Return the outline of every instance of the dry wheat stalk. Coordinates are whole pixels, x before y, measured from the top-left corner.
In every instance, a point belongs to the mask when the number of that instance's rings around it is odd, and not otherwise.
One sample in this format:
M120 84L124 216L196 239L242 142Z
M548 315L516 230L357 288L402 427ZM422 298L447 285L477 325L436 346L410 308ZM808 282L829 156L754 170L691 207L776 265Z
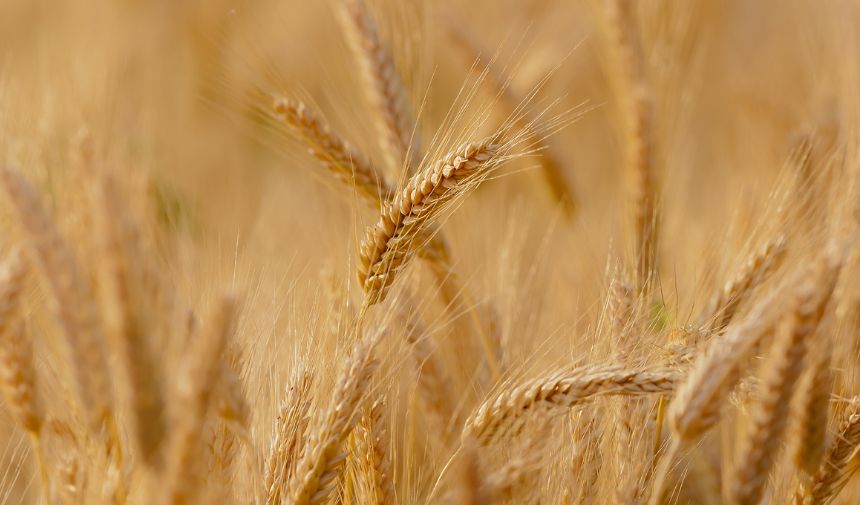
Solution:
M192 503L198 491L197 472L201 464L202 433L212 401L220 379L222 354L232 333L236 310L236 302L231 296L222 296L217 302L191 345L185 364L186 368L179 382L176 397L175 409L177 416L171 437L167 460L163 503L177 505Z
M801 484L795 495L795 505L820 505L829 502L830 498L835 497L858 467L854 459L857 453L857 449L860 444L860 397L854 397L845 409L833 440L825 452L824 459L809 485Z
M415 124L409 109L406 92L388 46L380 40L375 21L362 0L344 0L345 14L342 18L361 69L367 95L373 109L385 159L390 172L396 176L402 173L404 166L408 169L412 166L409 143L413 144L411 152L418 152L418 147L414 143L412 135Z
M733 280L727 283L722 290L714 296L704 317L711 320L711 327L717 330L721 330L729 324L746 298L775 270L779 267L786 254L787 250L784 238L780 236L768 241L760 251L752 257L736 275Z
M672 393L682 377L678 372L663 370L631 369L615 366L601 366L558 370L544 377L528 381L518 386L510 386L501 390L483 403L467 421L463 434L473 437L478 443L488 444L515 433L521 429L524 415L534 412L544 412L552 414L561 414L571 407L583 403L596 396L605 395L637 396L658 393Z
M379 205L386 200L388 196L394 192L394 188L389 186L384 178L376 173L373 167L361 153L332 131L319 115L304 103L286 97L275 100L274 109L284 121L309 149L310 153L342 181Z
M808 339L815 331L829 301L838 275L838 269L829 269L825 273L804 280L803 285L793 295L795 308L782 322L776 334L776 338L771 351L772 357L764 374L758 405L749 430L743 442L738 466L735 471L732 492L734 503L742 505L759 503L781 439L789 418L789 405L794 386L802 370Z
M296 505L317 505L327 501L336 484L342 466L347 455L341 451L341 447L349 436L359 417L357 411L361 408L372 375L379 362L371 358L371 348L359 339L345 363L332 392L332 400L312 429L312 434L304 449L304 455L298 463L289 486L289 503Z
M266 461L264 482L266 493L266 505L279 505L281 497L287 495L289 482L293 475L296 462L301 455L302 441L309 421L310 401L310 389L314 379L314 371L306 369L302 363L296 369L288 386L286 398L282 403L273 430L270 452Z
M379 222L375 226L369 227L361 244L359 258L359 281L365 291L365 305L371 305L383 299L387 289L394 280L397 271L407 263L411 252L419 244L415 244L417 235L441 210L443 206L463 190L468 184L485 174L496 165L500 147L492 136L476 142L466 143L431 165L415 174L403 189L398 191L393 200L383 206Z
M364 415L356 428L355 432L359 450L358 459L358 466L359 474L362 478L364 500L361 503L384 505L396 505L397 501L395 495L393 473L389 443L389 437L387 415L387 406L384 399L379 399L366 409Z
M151 465L158 464L158 450L165 435L164 400L156 359L150 341L156 308L141 277L140 268L147 260L135 225L118 198L115 180L104 176L95 189L93 215L97 230L96 236L101 256L99 264L99 282L102 293L102 315L107 335L115 346L125 376L129 382L128 392L131 396L133 435L139 451L145 461Z
M653 117L653 104L647 76L647 61L643 52L641 38L635 13L635 3L630 0L606 0L607 19L620 61L621 72L627 89L627 151L626 160L632 206L634 215L634 249L637 260L637 278L641 288L651 274L657 242L657 191L655 177Z
M809 351L809 365L805 367L804 373L799 382L798 389L793 402L791 416L793 427L791 434L786 437L792 443L795 466L810 475L815 473L824 454L826 443L829 404L832 388L830 342L823 337L824 342L816 349Z
M96 317L91 286L80 272L72 251L61 236L34 188L20 174L4 169L0 174L0 180L19 221L26 232L27 242L32 252L46 285L47 302L52 315L67 345L72 358L70 362L74 377L75 391L91 428L98 433L112 411L112 390L103 345L103 337Z

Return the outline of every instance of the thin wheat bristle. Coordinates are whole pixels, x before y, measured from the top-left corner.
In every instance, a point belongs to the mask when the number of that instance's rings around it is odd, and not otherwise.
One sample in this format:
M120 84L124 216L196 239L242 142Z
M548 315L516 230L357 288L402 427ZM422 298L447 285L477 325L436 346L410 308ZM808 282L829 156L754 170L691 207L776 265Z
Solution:
M362 0L344 0L345 12L345 24L364 79L364 88L373 109L385 159L390 172L397 177L405 166L409 172L414 171L412 157L420 148L413 136L414 125L407 101L407 94L390 52L389 47L380 40L375 20Z
M34 187L18 174L8 170L3 170L0 179L11 204L26 234L28 243L47 287L48 307L70 351L76 394L92 429L98 432L112 412L113 393L108 372L101 329L96 320L92 289L79 271L74 256L49 216Z
M639 369L629 369L622 367L584 367L553 372L545 377L531 380L521 385L504 389L483 403L467 421L465 431L479 443L486 444L517 432L521 428L524 416L531 412L564 413L571 407L601 395L637 396L659 393L673 393L683 376L675 371Z
M397 271L405 265L411 252L418 244L414 244L417 234L441 209L442 205L453 198L462 188L464 182L478 177L490 168L499 152L499 146L491 136L479 141L465 143L438 161L415 174L402 190L398 191L392 201L384 205L379 222L367 230L360 247L358 276L360 285L365 289L366 299L370 305L384 298L387 289L394 280Z

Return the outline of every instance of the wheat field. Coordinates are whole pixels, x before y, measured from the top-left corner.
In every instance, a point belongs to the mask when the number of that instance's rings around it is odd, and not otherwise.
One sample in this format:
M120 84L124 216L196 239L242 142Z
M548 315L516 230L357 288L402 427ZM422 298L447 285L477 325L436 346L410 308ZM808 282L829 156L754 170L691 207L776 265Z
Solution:
M848 0L512 0L463 2L418 0L79 0L3 0L0 14L0 504L296 504L860 504L860 187L860 3Z

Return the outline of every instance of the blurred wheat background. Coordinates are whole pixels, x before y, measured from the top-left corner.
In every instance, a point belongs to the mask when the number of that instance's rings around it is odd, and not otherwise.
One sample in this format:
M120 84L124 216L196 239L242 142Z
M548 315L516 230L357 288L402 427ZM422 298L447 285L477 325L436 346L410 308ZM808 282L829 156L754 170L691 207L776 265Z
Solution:
M844 0L558 0L442 2L411 0L76 1L6 0L0 3L0 468L0 503L98 504L545 503L860 503L854 471L860 466L860 180L860 3Z

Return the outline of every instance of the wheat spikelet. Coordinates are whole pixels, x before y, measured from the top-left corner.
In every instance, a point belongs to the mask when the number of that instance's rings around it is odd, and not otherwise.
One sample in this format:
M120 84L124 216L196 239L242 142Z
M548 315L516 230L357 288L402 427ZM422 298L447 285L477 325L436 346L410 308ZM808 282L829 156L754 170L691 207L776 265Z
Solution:
M154 329L153 319L155 311L140 275L140 265L147 263L135 225L119 201L115 183L110 177L103 177L95 190L94 220L97 230L96 236L102 259L99 265L99 281L102 294L102 316L107 334L117 351L124 373L129 383L128 392L131 396L133 432L135 442L144 460L151 465L157 464L158 450L165 435L164 399L155 358L149 339Z
M830 268L825 272L805 281L796 294L795 308L780 326L771 353L775 354L764 375L758 408L754 414L751 427L742 445L741 454L733 483L732 494L734 502L740 505L759 503L783 433L789 418L788 411L792 391L802 369L807 340L815 331L829 301L838 275L838 269Z
M818 468L824 453L826 442L829 403L832 386L832 378L830 372L830 344L826 339L823 344L826 348L813 349L810 353L810 365L806 367L804 374L800 379L792 407L793 431L786 437L792 442L795 465L809 475L813 475Z
M398 270L405 265L412 250L418 233L440 211L442 206L462 190L465 184L486 173L495 164L500 147L491 136L479 141L464 144L441 159L413 176L402 190L398 191L393 200L383 206L379 222L368 229L360 247L359 260L359 281L365 291L366 305L371 305L383 299L387 289L393 281Z
M296 505L315 505L326 502L335 485L344 461L347 455L340 450L358 420L357 411L361 406L372 375L379 363L370 356L371 348L359 339L345 363L332 392L332 400L312 430L312 434L305 447L303 456L297 465L289 486L289 503Z
M784 258L787 251L784 238L778 237L767 242L761 250L748 261L734 279L726 284L721 292L717 293L712 300L708 309L705 313L707 318L713 319L712 328L719 330L725 328L731 321L744 301L758 285L762 283L780 264Z
M373 167L362 154L333 132L317 113L303 103L285 97L275 100L274 109L299 138L308 148L310 153L343 182L357 190L359 194L371 200L379 207L395 189L389 186L383 177L377 175Z
M350 38L351 45L361 68L365 91L372 106L386 163L391 173L395 175L400 174L404 166L411 167L410 146L414 124L407 101L406 91L396 68L388 46L380 40L375 21L362 0L344 0L345 13L342 17ZM413 145L412 152L418 152L418 145Z
M817 505L828 503L830 498L835 497L858 467L857 463L852 463L860 442L860 398L854 397L845 409L832 442L825 452L824 458L818 470L813 476L811 483L807 485L801 484L795 495L795 505Z
M95 317L91 288L80 273L72 252L51 220L35 189L18 174L4 169L0 174L0 180L19 221L26 232L29 246L47 286L48 306L70 351L76 393L92 429L98 432L112 412L112 393L103 346L103 338Z
M266 493L266 505L276 505L280 503L281 497L287 494L289 481L292 477L297 459L301 456L302 440L307 427L310 407L310 389L314 379L314 372L305 368L301 363L296 369L288 386L286 398L282 403L273 430L270 452L266 461L264 482Z
M570 415L571 435L573 446L570 477L565 487L564 504L569 505L590 505L594 502L597 491L597 479L601 462L596 418L584 410L577 412L571 411Z
M358 455L359 461L359 474L363 477L362 482L364 486L362 503L385 505L396 505L397 502L394 489L392 467L391 469L387 412L387 406L382 398L369 407L356 428L355 434L360 451Z
M177 505L192 503L198 491L196 472L199 470L202 445L202 433L213 396L217 389L221 371L221 355L231 335L236 311L236 303L232 297L224 296L218 300L191 346L187 358L185 372L178 386L176 408L178 416L174 430L171 436L165 476L165 483L163 503Z
M467 421L464 433L473 437L478 443L487 444L514 433L521 429L523 416L531 412L543 412L559 414L574 406L600 395L637 396L658 393L672 393L682 376L676 372L663 370L629 369L615 367L585 367L553 372L545 377L531 380L519 386L503 389L482 404Z

